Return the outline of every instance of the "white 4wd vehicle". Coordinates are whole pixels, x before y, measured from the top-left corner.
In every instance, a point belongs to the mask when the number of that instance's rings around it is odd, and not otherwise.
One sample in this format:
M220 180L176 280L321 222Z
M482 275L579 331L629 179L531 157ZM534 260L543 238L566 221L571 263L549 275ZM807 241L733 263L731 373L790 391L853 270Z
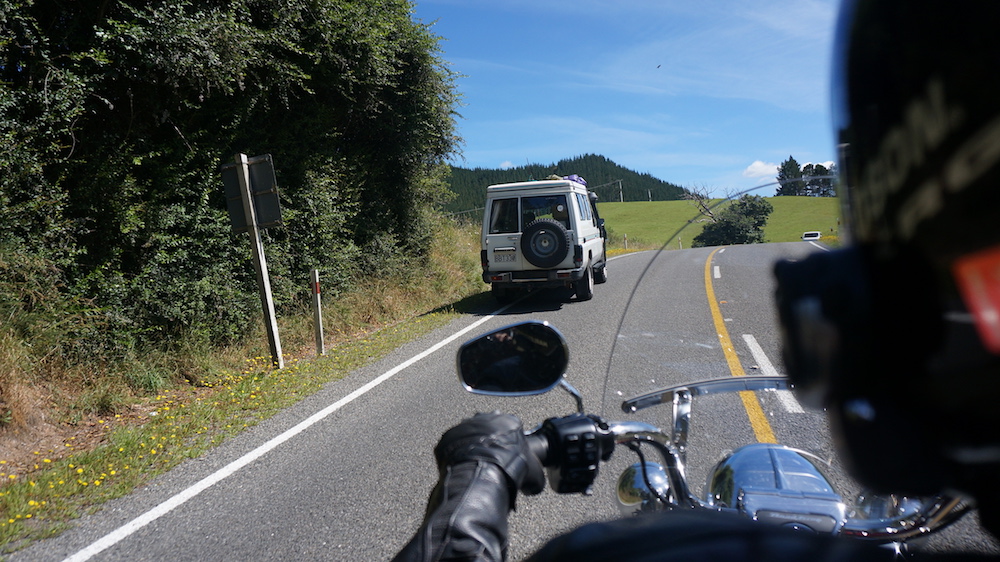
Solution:
M607 281L606 231L596 209L597 196L575 179L553 179L494 185L488 186L481 241L482 245L481 257L484 281L491 284L493 294L500 303L507 303L521 291L544 287L572 287L580 301L592 299L595 284Z

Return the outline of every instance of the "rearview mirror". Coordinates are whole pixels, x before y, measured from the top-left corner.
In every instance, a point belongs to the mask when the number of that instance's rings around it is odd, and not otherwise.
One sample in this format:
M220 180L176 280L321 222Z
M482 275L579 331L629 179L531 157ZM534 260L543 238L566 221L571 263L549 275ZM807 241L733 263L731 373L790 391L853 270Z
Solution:
M466 342L458 351L457 358L459 377L466 390L480 394L511 396L533 395L545 393L558 384L566 370L569 356L567 343L560 332L545 322L531 321L508 326Z

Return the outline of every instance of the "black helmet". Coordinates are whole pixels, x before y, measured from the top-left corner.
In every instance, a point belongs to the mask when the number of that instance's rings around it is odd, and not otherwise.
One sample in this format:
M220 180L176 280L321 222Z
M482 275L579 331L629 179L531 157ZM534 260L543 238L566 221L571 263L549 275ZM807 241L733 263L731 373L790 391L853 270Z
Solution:
M849 468L859 480L879 491L924 494L958 489L998 506L1000 469L1000 38L1000 2L989 0L950 2L847 0L842 7L838 29L833 86L835 128L840 149L841 197L848 236L846 248L776 265L779 313L784 334L786 368L805 401L828 408L834 436Z

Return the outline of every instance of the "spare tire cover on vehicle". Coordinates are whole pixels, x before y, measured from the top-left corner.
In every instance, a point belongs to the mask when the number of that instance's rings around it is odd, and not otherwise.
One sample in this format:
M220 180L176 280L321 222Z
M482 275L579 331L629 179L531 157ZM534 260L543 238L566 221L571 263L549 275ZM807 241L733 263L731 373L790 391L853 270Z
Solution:
M523 257L531 264L540 268L553 268L565 259L572 245L569 233L561 223L553 219L542 218L531 222L522 232L520 244Z

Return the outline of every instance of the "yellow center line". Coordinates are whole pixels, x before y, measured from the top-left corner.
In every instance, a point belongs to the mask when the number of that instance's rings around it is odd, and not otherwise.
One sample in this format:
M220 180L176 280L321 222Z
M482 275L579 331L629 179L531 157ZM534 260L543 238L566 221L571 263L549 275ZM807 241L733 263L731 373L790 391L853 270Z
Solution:
M706 293L710 309L722 349L730 370L733 376L747 376L737 356L731 339L725 325L714 290L712 282L711 265L713 257L720 248L716 248L709 256L705 264L704 273ZM755 393L751 391L743 391L739 393L758 442L765 443L777 443L775 436Z

